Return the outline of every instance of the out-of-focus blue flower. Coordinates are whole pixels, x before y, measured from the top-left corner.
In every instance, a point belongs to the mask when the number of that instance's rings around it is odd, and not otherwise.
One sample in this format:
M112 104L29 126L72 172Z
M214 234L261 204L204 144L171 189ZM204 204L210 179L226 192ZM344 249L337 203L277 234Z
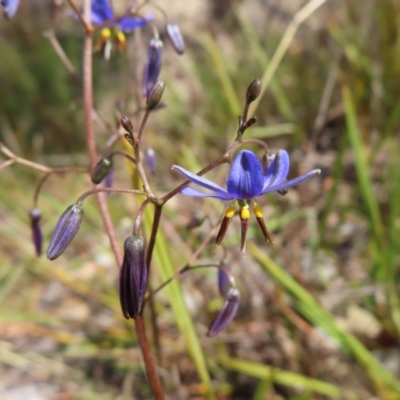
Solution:
M235 316L238 310L240 299L240 292L236 287L232 287L227 292L223 306L219 312L215 319L209 328L207 336L212 337L220 333L224 329L228 326Z
M3 7L5 17L8 19L9 19L13 18L16 13L17 10L19 5L19 0L1 0L1 2L0 2Z
M145 97L148 97L152 89L157 82L158 78L161 68L162 64L163 42L158 38L152 38L149 43L148 52L146 63L144 69L142 88L143 93Z
M97 47L98 47L104 50L105 58L109 59L112 45L112 38L114 40L117 50L126 49L126 39L124 33L132 32L133 30L145 27L148 21L153 19L153 16L149 14L145 18L130 16L126 16L113 23L112 26L102 29ZM91 23L95 26L100 25L114 18L115 16L108 0L92 0Z
M242 150L237 155L231 167L227 182L227 190L209 180L194 174L179 166L174 165L172 169L177 171L187 179L210 192L205 192L189 186L184 188L180 193L187 196L204 197L210 197L226 201L238 201L239 207L239 213L242 225L242 233L241 250L244 250L249 216L249 207L251 206L266 240L272 241L264 222L261 208L255 203L253 199L267 193L274 192L283 192L292 187L297 185L316 174L320 173L319 169L312 170L294 179L287 180L287 176L289 172L290 162L288 153L284 150L279 150L270 160L268 167L264 174L262 164L255 154L248 150ZM235 208L231 205L227 210L219 232L216 241L218 245L221 243L231 219L235 213Z

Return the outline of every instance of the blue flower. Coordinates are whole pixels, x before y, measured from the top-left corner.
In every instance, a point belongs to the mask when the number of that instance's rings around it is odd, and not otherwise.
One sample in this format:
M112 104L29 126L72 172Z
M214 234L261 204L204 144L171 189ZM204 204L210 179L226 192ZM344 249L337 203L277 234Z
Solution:
M172 169L177 171L193 183L210 191L205 192L189 186L182 189L180 193L187 196L204 197L210 197L225 201L237 201L239 205L239 213L241 221L241 231L242 235L241 246L241 250L244 250L248 225L249 211L250 205L263 232L265 240L273 242L265 226L261 209L253 199L267 193L273 192L286 193L287 189L297 185L316 174L320 173L319 169L312 170L294 179L287 180L287 176L289 172L290 162L288 153L284 150L279 150L275 155L267 158L267 167L265 173L261 162L254 153L248 150L242 150L237 155L232 164L227 181L227 190L209 180L194 174L177 165L173 165ZM232 204L226 211L219 233L215 242L219 245L224 237L228 226L235 212L235 208Z
M110 55L111 45L110 37L113 37L118 50L122 49L126 49L126 39L124 33L132 32L133 30L145 27L148 21L153 19L152 15L146 15L145 19L140 17L126 16L113 23L111 28L105 28L101 30L98 46L104 50L105 57L108 59ZM92 0L91 23L95 26L100 25L114 18L114 14L108 0Z
M0 2L3 7L4 11L4 14L7 19L9 19L13 18L18 8L19 4L19 0L1 0L1 2Z

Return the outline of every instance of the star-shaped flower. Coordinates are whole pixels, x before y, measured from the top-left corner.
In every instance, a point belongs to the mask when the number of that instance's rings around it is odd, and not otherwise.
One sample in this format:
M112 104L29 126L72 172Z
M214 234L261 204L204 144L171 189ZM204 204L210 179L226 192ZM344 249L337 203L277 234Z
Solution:
M177 171L187 179L210 192L205 192L192 187L188 186L181 190L181 194L189 196L202 197L210 197L225 201L237 201L239 205L239 213L241 221L241 250L243 251L245 247L247 228L248 230L248 220L250 215L249 208L252 207L253 211L267 241L272 241L271 237L268 232L265 225L261 208L253 199L267 193L274 192L278 192L284 194L288 188L295 186L316 174L320 173L319 169L312 170L294 179L287 180L287 176L289 172L290 160L288 153L284 150L280 150L274 155L267 158L267 167L264 174L262 163L252 151L246 150L242 150L237 155L232 164L227 181L227 190L209 180L194 174L177 165L173 165L172 169ZM222 242L229 224L235 212L235 208L232 203L226 211L216 241L218 245Z
M100 38L97 46L104 49L105 58L108 59L110 55L112 45L111 38L113 37L118 50L122 49L126 49L126 39L124 33L129 33L136 29L142 28L146 26L147 20L151 20L154 18L150 15L146 15L146 19L138 17L126 16L113 23L112 27L105 28L101 30ZM95 26L99 25L114 18L114 14L108 0L92 0L91 23Z

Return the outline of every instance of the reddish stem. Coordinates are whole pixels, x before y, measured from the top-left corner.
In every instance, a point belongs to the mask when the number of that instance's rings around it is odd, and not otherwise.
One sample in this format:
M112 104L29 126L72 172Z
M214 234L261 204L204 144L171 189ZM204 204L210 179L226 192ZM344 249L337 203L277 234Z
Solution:
M97 158L92 115L93 105L92 66L92 32L86 28L85 34L83 56L83 78L84 106L86 137L87 146L91 171L95 167ZM165 400L162 386L158 376L148 340L147 340L143 318L140 315L136 320L135 326L139 343L144 361L148 379L156 400ZM97 193L96 195L104 225L116 260L119 267L122 263L122 256L118 244L114 228L105 199L104 193ZM84 17L90 27L91 4L91 0L85 0L84 5Z

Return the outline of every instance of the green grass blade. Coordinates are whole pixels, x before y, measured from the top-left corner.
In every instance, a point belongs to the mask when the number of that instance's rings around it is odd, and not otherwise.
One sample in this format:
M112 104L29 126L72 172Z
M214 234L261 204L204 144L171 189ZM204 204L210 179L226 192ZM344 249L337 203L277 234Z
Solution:
M386 387L386 389L395 391L400 396L400 382L395 379L390 372L383 367L374 357L355 337L338 326L332 315L321 307L314 297L312 296L288 274L276 264L261 250L254 243L249 242L247 247L248 251L263 267L282 288L295 299L296 308L310 321L316 326L321 328L326 334L336 341L343 351L352 356L360 363L379 388Z
M221 55L221 52L216 43L210 34L205 34L203 38L203 44L205 48L211 57L214 67L222 86L225 96L230 107L231 113L235 116L240 115L241 111L241 106L238 97L237 92L234 88L228 72L225 66L224 61Z
M274 368L261 364L228 357L224 357L218 360L222 365L229 369L257 378L274 382L291 387L293 387L308 391L325 395L331 397L338 397L342 392L334 385L315 379L309 378L299 374Z
M177 279L167 285L165 289L179 329L185 341L188 350L194 362L201 380L205 388L205 391L210 399L215 399L212 388L211 382L202 348L190 315L187 308L183 295L180 282ZM153 263L157 266L160 277L163 281L167 280L176 272L171 260L169 253L169 245L161 229L159 229L153 256ZM152 216L146 211L144 221L144 225L147 235L151 232Z
M351 94L348 88L344 86L342 93L344 104L347 129L351 147L353 151L356 170L360 188L361 194L370 217L371 230L377 245L379 246L382 244L383 232L383 226L377 201L373 191L372 183L370 178L368 162L365 148L362 142L361 135L358 127L355 110Z

